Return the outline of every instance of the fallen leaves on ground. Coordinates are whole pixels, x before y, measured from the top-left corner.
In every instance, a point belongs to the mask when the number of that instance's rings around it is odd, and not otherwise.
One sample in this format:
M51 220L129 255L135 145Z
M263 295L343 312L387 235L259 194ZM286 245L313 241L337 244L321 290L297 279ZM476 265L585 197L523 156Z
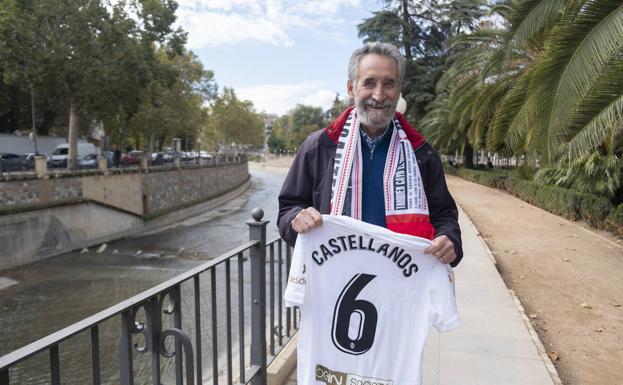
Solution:
M548 357L554 362L559 360L560 357L558 352L555 351L551 351L547 353Z

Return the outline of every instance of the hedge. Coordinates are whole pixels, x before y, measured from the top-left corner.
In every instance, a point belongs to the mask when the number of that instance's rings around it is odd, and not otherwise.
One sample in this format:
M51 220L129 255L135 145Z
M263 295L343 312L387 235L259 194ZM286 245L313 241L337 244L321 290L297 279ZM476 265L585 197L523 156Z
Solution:
M607 229L616 234L623 237L623 204L619 204L605 219L605 225Z
M500 170L484 171L450 167L444 167L447 174L454 175L486 186L505 190L523 200L545 210L572 220L584 220L595 227L608 229L618 235L623 237L623 204L614 208L609 199L591 194L578 192L577 191L555 186L540 186L533 182L513 176L509 171Z

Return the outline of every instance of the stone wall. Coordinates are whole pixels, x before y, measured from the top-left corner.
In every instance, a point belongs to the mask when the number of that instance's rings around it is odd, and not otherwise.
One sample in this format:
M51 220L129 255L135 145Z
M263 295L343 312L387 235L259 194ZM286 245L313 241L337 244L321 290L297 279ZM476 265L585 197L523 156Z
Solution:
M43 208L71 202L95 202L141 216L152 216L215 197L240 185L249 178L248 164L244 162L212 165L208 167L169 168L154 168L146 172L138 169L128 169L112 170L105 173L93 171L70 174L65 173L51 174L49 178L38 179L35 175L24 175L0 182L0 213L10 213L15 210L24 211Z
M238 186L249 178L247 162L233 165L219 165L212 167L200 169L185 169L170 171L163 173L151 173L143 175L143 208L145 215L152 215L171 210L178 207L183 207L217 196Z
M78 203L9 215L0 216L0 270L32 262L78 248L89 246L107 240L121 237L141 228L144 221L139 217L91 203Z
M81 178L77 177L42 179L33 178L27 179L25 178L0 182L0 208L7 209L14 207L18 207L39 206L48 204L52 205L56 203L82 199L83 195Z
M97 172L82 173L77 175L66 175L44 179L22 177L0 182L0 266L0 270L27 263L75 249L89 246L135 233L150 225L148 219L207 201L245 184L249 179L248 164L244 162L191 168L163 168L146 172L138 170L113 171L107 175Z

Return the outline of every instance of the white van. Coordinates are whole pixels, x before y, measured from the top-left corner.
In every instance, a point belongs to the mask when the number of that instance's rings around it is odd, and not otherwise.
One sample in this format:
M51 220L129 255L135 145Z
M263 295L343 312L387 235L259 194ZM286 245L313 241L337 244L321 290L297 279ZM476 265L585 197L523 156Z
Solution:
M68 151L69 143L62 143L57 146L48 160L48 167L67 167ZM77 142L77 160L81 159L90 154L96 154L96 149L94 144L86 142Z

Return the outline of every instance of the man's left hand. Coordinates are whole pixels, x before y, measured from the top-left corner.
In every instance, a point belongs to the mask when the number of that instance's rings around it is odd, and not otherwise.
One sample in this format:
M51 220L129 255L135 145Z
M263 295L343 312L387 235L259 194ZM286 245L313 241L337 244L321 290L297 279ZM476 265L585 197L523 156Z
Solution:
M442 236L437 237L432 240L432 244L424 250L424 253L433 255L442 263L447 264L451 263L457 258L453 242L445 235L440 235Z

